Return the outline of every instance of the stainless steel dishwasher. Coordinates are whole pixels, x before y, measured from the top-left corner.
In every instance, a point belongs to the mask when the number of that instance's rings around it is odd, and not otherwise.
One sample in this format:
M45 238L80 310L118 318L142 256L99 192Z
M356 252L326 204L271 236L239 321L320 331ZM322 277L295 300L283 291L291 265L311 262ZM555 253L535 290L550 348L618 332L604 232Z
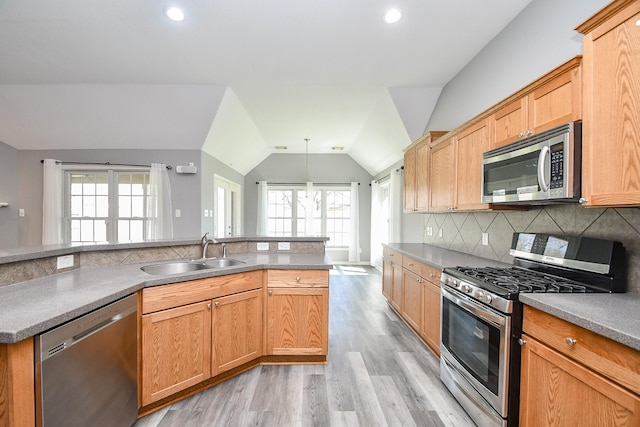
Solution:
M137 294L134 294L89 313L36 337L36 417L38 426L53 427L111 426L116 427L131 426L137 417Z

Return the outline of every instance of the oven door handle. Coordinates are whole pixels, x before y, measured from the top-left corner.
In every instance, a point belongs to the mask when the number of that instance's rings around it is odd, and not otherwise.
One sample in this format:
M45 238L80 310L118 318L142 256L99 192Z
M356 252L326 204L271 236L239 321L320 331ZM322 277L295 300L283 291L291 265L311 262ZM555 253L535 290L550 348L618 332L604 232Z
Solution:
M485 307L464 296L458 296L441 286L441 295L468 312L499 328L503 327L505 324L505 317L493 312L487 307Z

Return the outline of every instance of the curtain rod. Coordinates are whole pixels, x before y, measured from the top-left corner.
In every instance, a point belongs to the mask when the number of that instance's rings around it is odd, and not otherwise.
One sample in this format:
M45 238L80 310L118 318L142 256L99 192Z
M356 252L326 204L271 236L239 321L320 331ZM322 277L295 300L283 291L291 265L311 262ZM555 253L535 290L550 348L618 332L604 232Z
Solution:
M386 178L390 178L390 174L388 174L384 176L379 178L380 179L375 180L376 183L378 183L382 181L388 179ZM400 166L402 167L395 169L395 171L396 173L401 171L404 170L404 166ZM370 186L372 185L370 184L369 184Z
M142 167L146 167L150 168L152 166L150 165L128 164L115 163L107 162L102 163L92 162L70 162L56 161L56 164L61 164L65 165L69 164L74 165L90 165L113 166L121 166ZM166 170L172 170L172 165L166 165ZM44 159L39 162L44 163Z
M306 186L305 182L300 183L300 182L296 183L288 182L279 183L271 182L267 182L267 185L278 186ZM324 186L330 186L334 185L341 186L348 186L352 184L350 183L326 183L312 182L313 185ZM257 184L261 183L258 181L256 181L256 185ZM360 185L359 181L357 185Z

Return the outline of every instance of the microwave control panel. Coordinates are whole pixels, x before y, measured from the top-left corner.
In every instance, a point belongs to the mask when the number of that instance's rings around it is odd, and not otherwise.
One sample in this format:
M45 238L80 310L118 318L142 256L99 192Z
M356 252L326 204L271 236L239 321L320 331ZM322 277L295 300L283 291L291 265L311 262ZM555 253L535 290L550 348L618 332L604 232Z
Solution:
M556 144L550 147L551 175L550 188L551 190L559 188L563 188L564 184L564 154L563 145L561 142L560 144Z

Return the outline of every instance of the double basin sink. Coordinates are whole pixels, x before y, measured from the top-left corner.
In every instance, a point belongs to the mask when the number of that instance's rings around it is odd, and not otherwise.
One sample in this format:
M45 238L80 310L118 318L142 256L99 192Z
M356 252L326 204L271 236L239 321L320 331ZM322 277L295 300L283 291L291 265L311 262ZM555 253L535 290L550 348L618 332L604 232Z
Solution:
M166 275L191 272L202 270L221 268L234 266L240 264L244 264L244 262L235 259L227 258L205 258L207 259L188 260L172 261L170 262L148 265L141 267L141 270L150 275Z

